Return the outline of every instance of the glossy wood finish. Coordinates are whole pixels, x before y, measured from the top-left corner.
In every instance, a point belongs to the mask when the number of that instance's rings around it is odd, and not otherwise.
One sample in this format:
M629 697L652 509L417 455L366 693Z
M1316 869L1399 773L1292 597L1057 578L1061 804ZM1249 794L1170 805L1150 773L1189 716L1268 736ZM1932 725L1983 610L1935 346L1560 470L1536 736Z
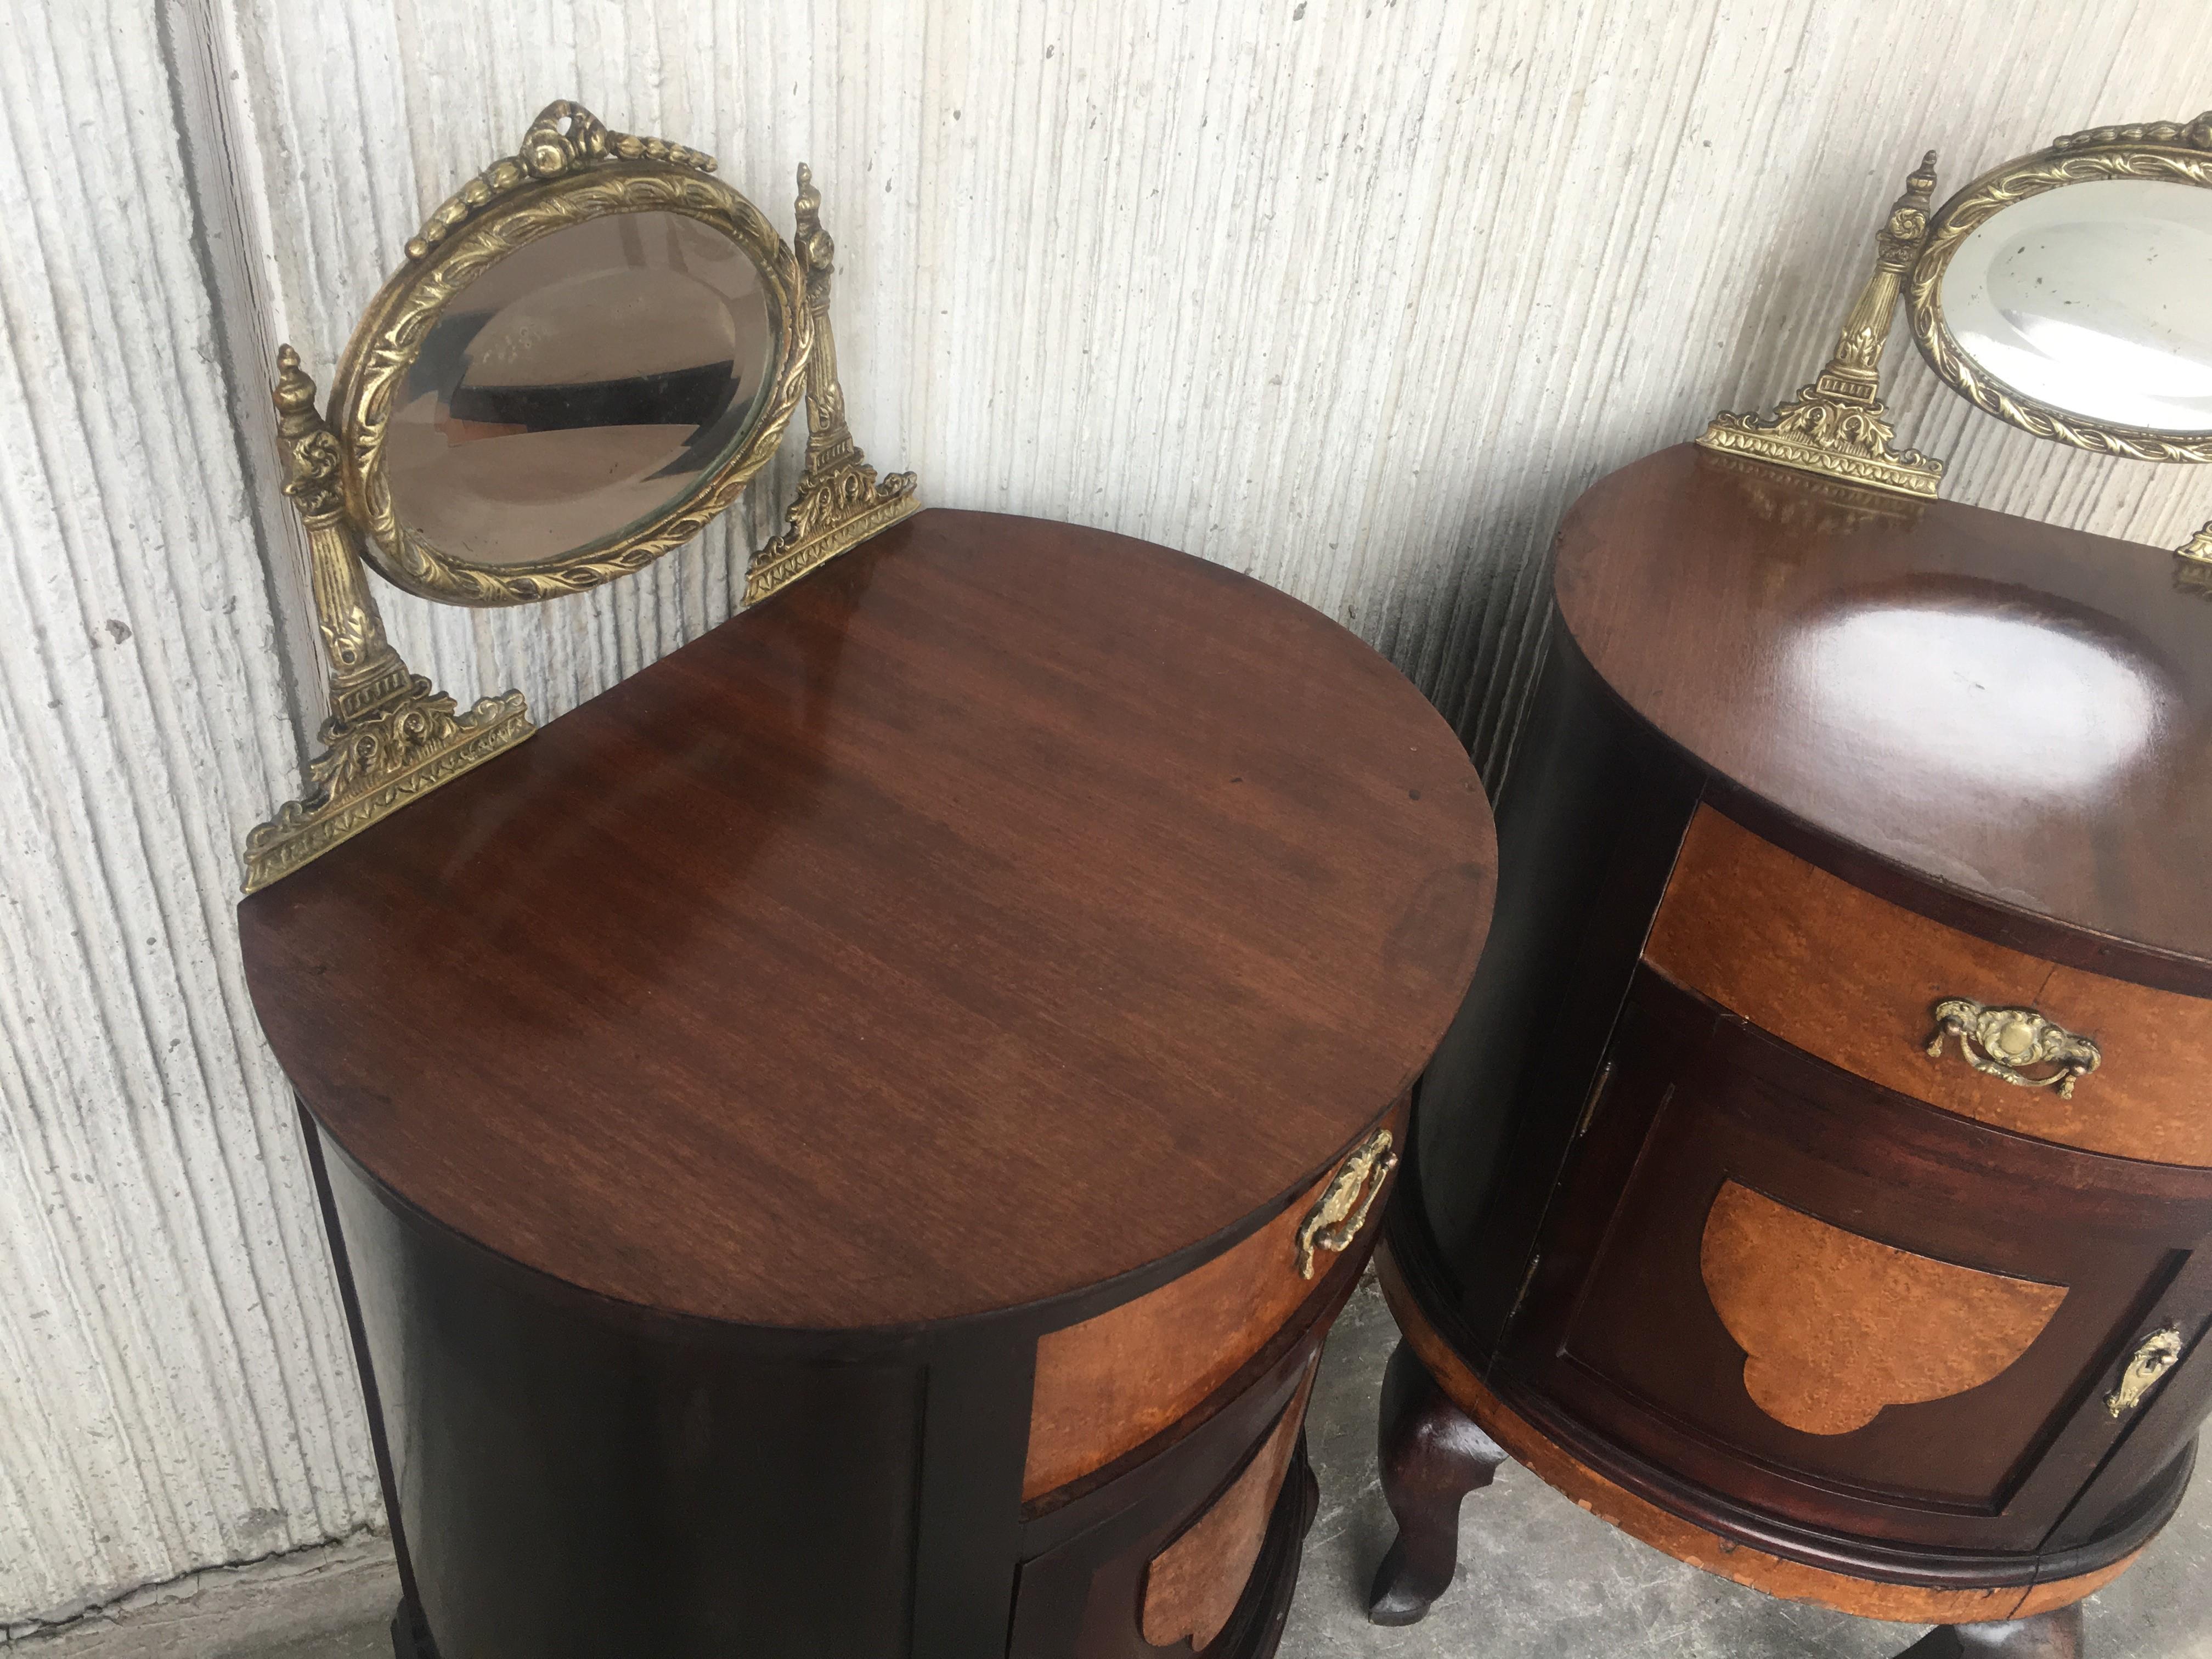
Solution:
M1952 1111L2046 1140L2162 1163L2212 1167L2212 1002L2053 963L1974 937L1884 900L1805 861L1706 805L1692 819L1644 954L1660 970L1775 1035L1869 1079ZM1955 1041L1939 1059L1925 1054L1936 1000L1961 994L1990 1006L2026 1006L2101 1045L2105 1061L2065 1099L2053 1089L2023 1088L1974 1071L1958 1058Z
M1024 1527L1009 1655L1018 1659L1159 1659L1142 1628L1143 1607L1152 1563L1245 1475L1263 1442L1278 1431L1307 1387L1328 1323L1358 1277L1370 1241L1342 1279L1333 1274L1324 1316L1261 1356L1224 1390L1218 1410L1198 1423L1166 1454L1125 1469L1102 1485L1030 1520ZM1272 1650L1297 1565L1294 1544L1310 1518L1310 1478L1294 1457L1243 1596L1216 1643L1222 1656Z
M2094 1156L2017 1138L1863 1085L1748 1027L1647 969L1632 984L1607 1085L1537 1244L1541 1257L1491 1379L1517 1401L1524 1389L1606 1439L1762 1513L1846 1539L2033 1557L2134 1420L2115 1420L2101 1403L2142 1336L2172 1318L2197 1331L2212 1310L2197 1299L2212 1282L2212 1173ZM1869 1243L2013 1280L2065 1290L2056 1310L2015 1359L1975 1389L1897 1401L1849 1432L1809 1431L1777 1419L1752 1392L1759 1356L1747 1357L1705 1276L1711 1212L1731 1181ZM1835 1393L1857 1395L1922 1371L1933 1335L1973 1351L1992 1340L1985 1327L1942 1328L1962 1311L1940 1285L1921 1280L1915 1302L1825 1312L1869 1320ZM1820 1316L1831 1283L1759 1309L1760 1329ZM2185 1456L2187 1436L2166 1443L2166 1463Z
M271 1045L317 1116L367 1171L469 1239L583 1290L667 1312L802 1330L912 1326L1071 1297L1237 1236L1318 1179L1422 1067L1475 964L1494 873L1486 803L1451 730L1392 666L1329 619L1234 572L1123 538L1040 522L935 510L918 515L240 906L246 974Z
M1845 1574L1746 1544L1732 1534L1704 1527L1592 1467L1492 1391L1460 1356L1457 1341L1431 1323L1423 1302L1387 1249L1381 1260L1383 1289L1409 1347L1469 1426L1494 1439L1513 1459L1602 1519L1679 1560L1781 1599L1812 1601L1858 1616L1895 1622L1947 1624L2009 1620L2029 1617L2085 1599L2128 1569L2133 1553L2088 1571L2065 1573L2039 1583L1948 1586L1887 1581L1863 1574Z
M1415 1098L1411 1155L1389 1227L1397 1310L1424 1366L1457 1407L1547 1478L1684 1560L1869 1615L1998 1626L2044 1613L2121 1569L2174 1511L2212 1393L2212 1099L2203 1082L2212 1022L2212 620L2171 587L2172 556L1942 503L1919 508L1683 447L1644 459L1591 488L1562 525L1547 661L1499 808L1505 886L1489 956ZM2106 1064L2063 1101L1926 1055L1936 1000L2026 1006L2106 1045ZM2115 1416L2105 1402L2142 1344L2170 1326L2185 1356L2142 1403ZM1399 1554L1442 1548L1416 1505Z
M1298 1273L1295 1240L1306 1215L1335 1175L1334 1170L1267 1224L1229 1249L1159 1288L1039 1339L1024 1488L1024 1499L1034 1499L1091 1473L1141 1445L1191 1412L1244 1365L1322 1286ZM1405 1116L1402 1103L1383 1119L1402 1144ZM1317 1276L1332 1263L1323 1253L1317 1257Z
M1376 1571L1369 1595L1369 1619L1376 1625L1396 1627L1419 1622L1456 1576L1460 1511L1466 1496L1489 1485L1508 1456L1504 1449L1452 1402L1435 1382L1412 1346L1401 1340L1386 1367L1376 1441L1381 1484L1399 1533Z
M405 1598L393 1639L402 1659L553 1659L610 1653L960 1659L987 1653L1146 1654L1139 1612L1209 1638L1212 1659L1265 1659L1279 1635L1316 1497L1299 1448L1304 1380L1375 1240L1372 1227L1304 1279L1291 1240L1314 1194L1379 1121L1394 1124L1480 951L1495 863L1486 802L1450 730L1393 669L1334 623L1256 583L1159 548L1064 526L939 511L918 515L240 906L249 978L265 1027L301 1097L384 1469Z
M1684 445L1647 457L1595 483L1571 508L1560 527L1555 590L1562 617L1599 676L1644 722L1721 779L1808 830L1856 881L2001 943L2117 977L2212 995L2212 611L2175 591L2171 553L1944 501L1917 507L1846 490L1824 496L1782 470L1731 461Z

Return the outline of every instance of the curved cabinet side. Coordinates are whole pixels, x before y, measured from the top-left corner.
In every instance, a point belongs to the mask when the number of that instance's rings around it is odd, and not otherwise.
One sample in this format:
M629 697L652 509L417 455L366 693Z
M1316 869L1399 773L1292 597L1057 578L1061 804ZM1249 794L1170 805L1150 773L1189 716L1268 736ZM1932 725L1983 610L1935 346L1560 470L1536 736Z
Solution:
M1622 706L1595 673L1555 611L1537 689L1497 812L1502 883L1486 949L1463 1006L1417 1089L1407 1192L1393 1213L1394 1228L1425 1221L1433 1238L1430 1259L1450 1264L1457 1283L1459 1326L1479 1344L1478 1370L1499 1340L1526 1273L1548 1194L1574 1139L1650 923L1703 786L1703 775Z
M532 1293L514 1271L390 1205L325 1136L320 1158L354 1284L416 1593L438 1659L598 1659L619 1651L669 1659L721 1659L729 1653L878 1659L909 1651L925 1372L916 1365L739 1358L675 1328L660 1338Z

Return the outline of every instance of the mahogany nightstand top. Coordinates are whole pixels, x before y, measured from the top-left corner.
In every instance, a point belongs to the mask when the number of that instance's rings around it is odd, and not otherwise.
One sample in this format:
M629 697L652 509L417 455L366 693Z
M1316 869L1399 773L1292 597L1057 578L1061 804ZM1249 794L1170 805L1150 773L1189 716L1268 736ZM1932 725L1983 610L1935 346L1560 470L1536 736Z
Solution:
M1566 628L1603 681L1659 732L1775 815L1761 830L1784 836L1793 824L1830 846L1797 849L1833 865L1836 845L1864 856L1841 873L1983 936L2126 978L2212 996L2212 599L2179 588L2171 552L1953 502L1917 505L1681 446L1650 455L1598 482L1572 507L1560 531L1555 589Z
M666 1312L810 1330L920 1325L1066 1297L1252 1226L1317 1180L1419 1073L1460 1003L1486 931L1496 864L1486 801L1450 727L1389 664L1329 619L1255 580L1139 541L1040 520L927 511L653 665L240 906L246 973L264 1030L305 1103L352 1158L405 1201L491 1250L586 1290Z

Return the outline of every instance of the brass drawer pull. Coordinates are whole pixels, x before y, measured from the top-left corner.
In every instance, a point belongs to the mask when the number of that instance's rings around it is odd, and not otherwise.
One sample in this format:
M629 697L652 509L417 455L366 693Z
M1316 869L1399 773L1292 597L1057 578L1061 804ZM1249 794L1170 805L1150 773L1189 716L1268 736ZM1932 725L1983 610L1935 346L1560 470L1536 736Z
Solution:
M1933 1012L1938 1025L1925 1047L1929 1056L1941 1058L1947 1036L1957 1036L1961 1056L1977 1071L2021 1087L2056 1087L2060 1097L2071 1099L2075 1079L2096 1069L2102 1057L2094 1042L2068 1031L2027 1009L1985 1006L1971 1000L1954 997L1936 1003ZM2058 1068L2045 1076L2027 1076L2019 1066L2048 1065Z
M2179 1328L2170 1324L2153 1333L2130 1356L2117 1389L2106 1397L2106 1404L2111 1415L2117 1419L2140 1403L2161 1377L2177 1364L2184 1348Z
M1340 1255L1359 1233L1376 1200L1398 1162L1390 1131L1379 1128L1348 1157L1306 1216L1296 1236L1297 1261L1301 1278L1311 1279L1315 1273L1316 1247Z

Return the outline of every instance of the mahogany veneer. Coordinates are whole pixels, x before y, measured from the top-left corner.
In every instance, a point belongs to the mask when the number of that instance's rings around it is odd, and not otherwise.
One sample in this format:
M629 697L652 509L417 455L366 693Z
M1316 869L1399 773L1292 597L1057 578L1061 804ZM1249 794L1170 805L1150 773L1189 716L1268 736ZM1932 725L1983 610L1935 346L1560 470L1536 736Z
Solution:
M915 517L640 673L240 907L255 1006L300 1098L368 1400L405 1593L394 1639L404 1659L1152 1654L1147 1629L1226 1659L1273 1651L1314 1499L1299 1442L1306 1380L1377 1230L1299 1276L1293 1239L1312 1196L1401 1103L1464 994L1486 932L1495 861L1486 800L1451 730L1388 663L1317 612L1230 571L1121 537L1030 520L935 510Z
M1401 1534L1375 1587L1379 1621L1417 1619L1450 1577L1458 1501L1510 1454L1635 1534L1709 1571L1867 1616L1955 1626L1925 1651L2075 1650L2078 1599L2124 1568L2180 1501L2212 1382L2212 613L2174 589L2170 554L1949 503L1910 504L1683 447L1644 459L1588 490L1561 526L1549 656L1499 808L1505 888L1490 951L1459 1018L1419 1087L1385 1282L1407 1336L1383 1406L1382 1465ZM2064 1096L1969 1067L1954 1036L1929 1054L1941 1000L2026 1009L2098 1044L2102 1060ZM2132 1360L2164 1341L2183 1357L2136 1398L2113 1405Z

